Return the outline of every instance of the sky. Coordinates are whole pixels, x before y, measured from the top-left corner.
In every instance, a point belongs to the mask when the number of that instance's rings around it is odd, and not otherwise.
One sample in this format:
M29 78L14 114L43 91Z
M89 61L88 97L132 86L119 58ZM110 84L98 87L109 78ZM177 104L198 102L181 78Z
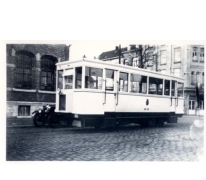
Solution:
M123 47L127 47L131 44L137 44L141 42L139 41L128 41L124 40L120 41L121 40L111 41L106 41L104 40L100 41L96 40L92 41L86 41L88 40L82 41L79 40L75 41L67 41L66 43L67 45L71 44L70 51L70 60L76 60L83 59L81 58L85 55L87 59L94 59L94 56L98 57L102 52L114 50L116 46L117 46L121 45L122 49Z
M150 41L130 40L67 40L69 41L64 41L59 43L70 45L70 61L75 60L80 60L85 55L87 59L94 59L94 55L97 58L102 52L114 50L116 46L122 45L121 46L121 48L127 47L132 44L146 44L155 45L159 44L159 45L171 43L176 44L181 43L185 43L185 41L154 41L156 40Z

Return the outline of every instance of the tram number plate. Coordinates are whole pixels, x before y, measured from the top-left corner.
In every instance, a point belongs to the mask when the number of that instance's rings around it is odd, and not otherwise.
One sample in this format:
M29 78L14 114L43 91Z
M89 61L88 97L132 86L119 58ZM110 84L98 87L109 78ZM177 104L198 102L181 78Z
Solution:
M144 108L144 110L149 110L149 108Z

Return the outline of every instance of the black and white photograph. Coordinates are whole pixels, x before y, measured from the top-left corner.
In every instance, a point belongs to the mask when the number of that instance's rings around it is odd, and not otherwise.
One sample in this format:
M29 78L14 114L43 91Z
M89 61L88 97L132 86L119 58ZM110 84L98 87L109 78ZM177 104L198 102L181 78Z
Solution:
M1 79L0 88L1 97L0 106L1 111L0 132L0 159L1 179L15 180L40 179L58 180L77 179L101 180L109 179L122 180L145 179L172 180L176 179L199 180L206 179L205 168L205 131L204 124L205 118L204 99L205 65L204 61L206 41L205 15L204 1L199 0L195 1L131 0L126 1L104 0L67 0L51 1L1 0L0 5L0 61L1 65L0 74Z
M13 161L186 161L190 162L200 161L203 156L204 122L204 45L190 44L134 44L136 41L126 42L112 46L116 42L108 41L72 41L67 44L6 44L7 82L6 161Z

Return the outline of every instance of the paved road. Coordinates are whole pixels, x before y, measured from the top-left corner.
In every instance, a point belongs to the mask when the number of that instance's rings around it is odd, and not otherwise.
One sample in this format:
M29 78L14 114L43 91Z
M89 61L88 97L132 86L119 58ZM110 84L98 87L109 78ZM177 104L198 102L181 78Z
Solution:
M9 161L199 161L203 154L203 136L191 139L189 135L191 126L197 117L190 117L186 117L180 118L178 124L167 124L167 122L163 128L145 128L138 126L132 126L122 127L117 130L111 129L96 130L91 128L84 129L74 128L59 128L53 129L46 127L42 128L26 127L7 128L7 132L6 159Z

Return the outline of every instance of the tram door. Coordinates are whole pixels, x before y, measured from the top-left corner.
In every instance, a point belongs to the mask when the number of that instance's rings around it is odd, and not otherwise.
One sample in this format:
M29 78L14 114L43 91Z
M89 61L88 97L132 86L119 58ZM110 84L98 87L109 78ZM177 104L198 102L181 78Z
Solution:
M116 111L116 105L118 92L116 91L118 90L117 87L118 82L117 81L117 71L115 70L110 69L106 69L105 72L105 84L104 101L104 112L107 113L111 113Z
M170 104L171 102L170 107L170 112L175 112L176 111L177 99L177 81L173 81L172 79L171 84L171 100Z

